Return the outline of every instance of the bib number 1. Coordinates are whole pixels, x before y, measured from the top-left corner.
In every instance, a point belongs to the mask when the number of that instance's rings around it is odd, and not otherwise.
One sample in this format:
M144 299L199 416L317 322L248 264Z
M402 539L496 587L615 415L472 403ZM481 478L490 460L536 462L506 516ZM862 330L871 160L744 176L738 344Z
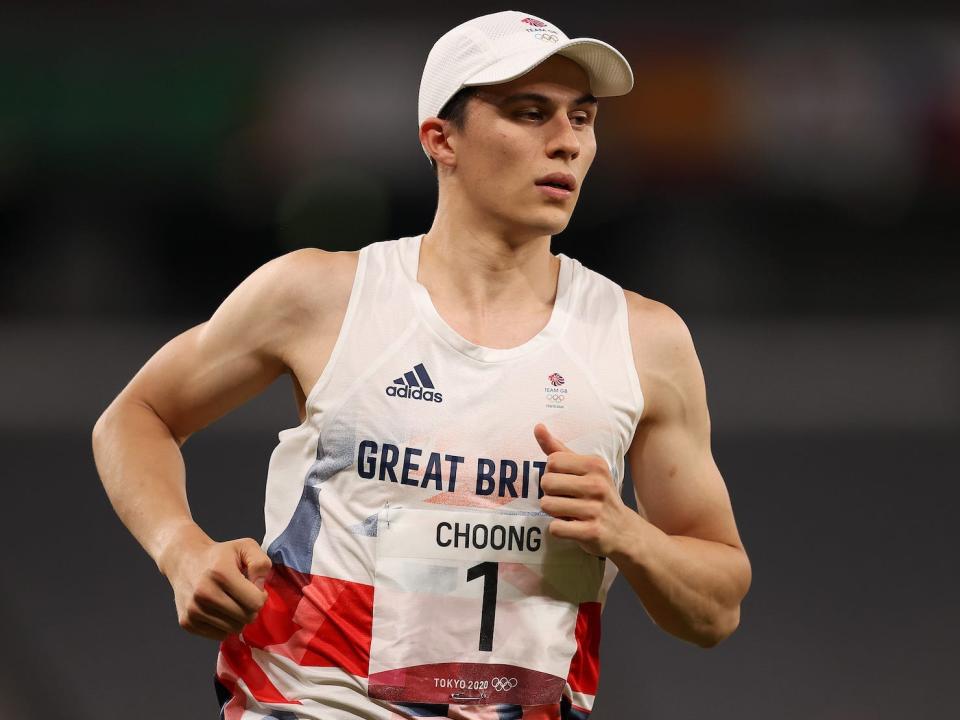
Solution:
M472 581L478 578L483 578L483 593L481 611L481 620L478 650L483 651L492 651L492 647L496 612L497 586L499 567L497 562L486 561L468 568L467 575L467 582Z

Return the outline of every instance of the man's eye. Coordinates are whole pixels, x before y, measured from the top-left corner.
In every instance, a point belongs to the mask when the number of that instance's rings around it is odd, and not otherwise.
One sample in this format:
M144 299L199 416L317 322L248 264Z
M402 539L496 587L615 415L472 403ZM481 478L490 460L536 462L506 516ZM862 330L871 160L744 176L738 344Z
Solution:
M536 120L540 120L544 118L544 114L539 110L535 109L530 109L528 110L520 111L518 114L519 117L535 119ZM579 126L590 124L590 115L581 113L576 115L570 116L572 123Z

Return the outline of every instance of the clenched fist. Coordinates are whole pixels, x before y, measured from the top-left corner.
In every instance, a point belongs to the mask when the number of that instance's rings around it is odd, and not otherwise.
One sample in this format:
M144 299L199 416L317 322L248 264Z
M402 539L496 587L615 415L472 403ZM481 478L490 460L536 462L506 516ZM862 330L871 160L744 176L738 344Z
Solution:
M271 561L255 540L248 538L216 543L198 529L180 537L165 551L160 568L173 588L179 624L187 632L217 640L224 640L228 635L240 632L244 626L254 620L267 598L264 585L272 566Z
M541 510L554 518L547 528L552 536L575 540L586 553L606 558L625 545L631 526L641 521L639 515L624 504L614 484L608 463L600 456L575 453L552 434L542 422L534 426L534 436L547 457L546 472L541 476L540 487L544 494L540 501Z

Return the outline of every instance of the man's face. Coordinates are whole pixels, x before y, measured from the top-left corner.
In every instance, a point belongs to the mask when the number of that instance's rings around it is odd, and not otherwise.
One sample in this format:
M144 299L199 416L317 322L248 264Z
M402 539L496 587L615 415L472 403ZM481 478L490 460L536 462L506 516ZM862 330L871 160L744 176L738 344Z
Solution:
M588 170L596 154L594 127L597 109L596 99L592 97L586 71L570 59L555 54L525 75L506 83L479 87L477 96L468 101L465 129L449 139L455 149L457 185L466 196L467 202L479 211L496 218L506 227L522 226L533 232L552 235L561 232L568 224ZM537 184L537 180L554 173L572 176L576 187L566 194Z

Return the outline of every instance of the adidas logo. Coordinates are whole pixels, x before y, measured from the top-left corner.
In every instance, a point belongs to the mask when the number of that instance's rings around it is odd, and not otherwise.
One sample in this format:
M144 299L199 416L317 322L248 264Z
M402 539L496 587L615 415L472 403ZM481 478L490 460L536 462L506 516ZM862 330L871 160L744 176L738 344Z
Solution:
M402 377L396 378L391 385L387 386L385 391L388 396L436 402L442 402L442 393L435 390L435 386L426 369L422 363L418 363L412 370L404 373Z

